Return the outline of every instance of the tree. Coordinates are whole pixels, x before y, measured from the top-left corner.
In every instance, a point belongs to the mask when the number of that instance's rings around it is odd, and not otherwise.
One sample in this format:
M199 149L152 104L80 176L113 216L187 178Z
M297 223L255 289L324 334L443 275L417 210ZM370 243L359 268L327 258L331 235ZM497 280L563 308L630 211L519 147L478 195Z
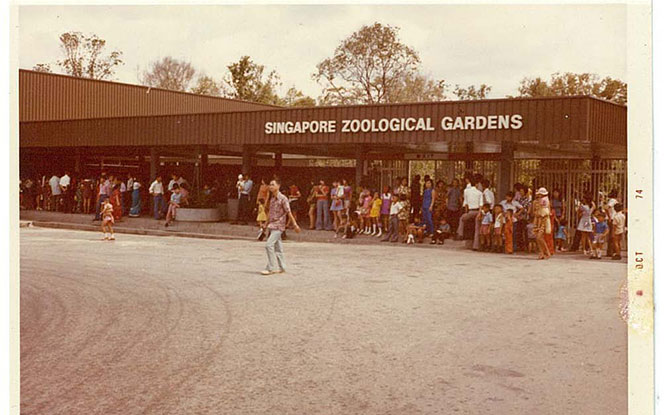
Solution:
M364 26L342 42L335 50L333 57L321 61L317 66L317 71L312 77L318 82L325 85L321 101L340 104L368 104L392 102L403 94L397 91L403 88L404 81L416 71L420 62L417 52L412 48L401 43L398 38L398 27L375 23L370 26Z
M457 84L454 89L453 92L459 100L475 100L486 99L489 93L490 93L491 87L486 85L487 84L482 84L478 87L471 85L466 88L464 88Z
M398 87L393 89L389 94L389 102L419 102L440 101L445 100L448 86L444 80L434 80L425 75L417 73L413 74L407 74L401 81Z
M183 61L167 56L153 62L148 70L144 70L140 80L142 84L148 86L173 90L178 91L186 91L188 88L196 72L196 71L189 62Z
M627 84L621 80L608 77L601 79L597 74L587 73L578 74L569 72L552 74L550 80L546 81L540 78L525 78L521 81L518 89L520 97L566 96L583 95L593 96L621 104L626 104L627 100Z
M191 92L196 94L212 96L221 96L221 87L210 77L205 75L201 75L198 79L195 86L191 88Z
M316 101L312 98L303 94L302 91L297 90L295 87L291 87L287 92L285 96L282 100L282 105L289 107L311 107L316 105Z
M38 64L33 67L33 71L46 73L50 73L52 72L50 64L45 64L39 63L41 64Z
M279 105L281 104L281 98L277 95L276 90L281 83L278 75L274 70L267 73L264 65L254 63L249 56L242 56L239 61L231 64L227 66L229 73L224 78L225 85L227 88L226 95L232 98L261 103Z
M112 51L107 55L105 51L106 41L93 34L87 36L79 32L67 32L60 35L61 49L65 59L56 62L67 74L77 77L84 77L94 79L106 79L114 75L114 68L118 65L124 64L121 58L122 52L117 50ZM35 68L39 67L42 72L50 71L49 64L38 64Z

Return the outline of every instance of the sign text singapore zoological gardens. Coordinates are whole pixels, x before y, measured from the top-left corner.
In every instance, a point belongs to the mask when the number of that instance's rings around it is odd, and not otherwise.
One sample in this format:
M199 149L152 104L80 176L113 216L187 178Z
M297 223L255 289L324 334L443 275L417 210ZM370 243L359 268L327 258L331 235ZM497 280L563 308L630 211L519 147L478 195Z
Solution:
M430 117L421 118L408 117L404 118L356 119L345 119L340 122L340 133L354 133L385 132L390 131L394 132L405 131L436 131L435 125ZM519 113L510 115L462 116L455 117L445 116L439 121L439 127L443 130L476 130L519 129L523 127L523 118ZM337 120L313 120L311 121L297 121L265 122L265 134L274 134L337 133Z

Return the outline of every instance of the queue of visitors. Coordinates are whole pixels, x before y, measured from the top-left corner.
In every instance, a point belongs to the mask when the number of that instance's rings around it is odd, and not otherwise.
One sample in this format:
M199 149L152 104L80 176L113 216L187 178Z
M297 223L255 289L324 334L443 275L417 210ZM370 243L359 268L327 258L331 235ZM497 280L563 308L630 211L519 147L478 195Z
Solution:
M335 237L350 238L360 235L380 238L382 242L422 243L427 239L433 244L442 245L447 238L471 241L472 250L512 254L516 252L536 252L539 259L546 259L558 252L566 251L569 231L566 216L568 206L557 188L551 194L542 186L535 191L518 182L498 203L488 180L480 175L464 176L462 187L460 180L455 178L448 187L442 179L434 183L433 178L416 176L409 187L407 178L397 178L393 189L386 185L381 191L364 186L354 192L345 179L333 181L330 188L323 180L313 185L307 198L309 206L310 229L334 231ZM602 259L604 245L607 245L606 255L620 260L621 240L625 231L625 215L616 190L601 199L598 206L587 193L573 206L579 218L571 251L581 250L592 259Z
M406 177L396 179L394 185L376 189L366 186L354 189L345 178L328 184L322 180L312 183L305 199L295 183L277 190L287 197L291 212L297 223L300 206L305 204L311 230L333 231L334 237L349 238L360 236L375 237L384 242L400 242L408 244L420 244L426 240L435 245L443 245L446 239L466 240L470 249L511 254L515 252L536 252L540 259L550 258L556 252L581 250L592 259L601 259L603 254L620 260L621 240L625 231L626 217L616 189L594 201L590 194L586 194L571 207L566 202L557 188L550 194L543 186L534 191L520 182L498 200L490 186L490 181L480 175L466 175L462 181L455 177L448 185L444 181L416 175L410 186ZM39 180L24 179L21 183L21 206L26 209L49 210L70 213L95 213L94 222L107 214L116 222L125 216L138 217L142 209L142 185L132 173L123 178L103 173L95 179L72 178L67 170L62 176L43 177ZM237 217L233 223L242 224L256 222L259 227L259 239L263 240L266 232L263 225L268 219L268 203L270 199L270 181L262 177L256 186L248 173L238 175L234 188L238 201ZM147 187L154 218L165 222L166 227L172 224L180 207L189 205L189 183L179 175L173 173L166 188L160 175ZM570 247L567 238L573 233L566 219L568 210L573 208L578 218ZM208 196L214 189L205 185L202 191Z

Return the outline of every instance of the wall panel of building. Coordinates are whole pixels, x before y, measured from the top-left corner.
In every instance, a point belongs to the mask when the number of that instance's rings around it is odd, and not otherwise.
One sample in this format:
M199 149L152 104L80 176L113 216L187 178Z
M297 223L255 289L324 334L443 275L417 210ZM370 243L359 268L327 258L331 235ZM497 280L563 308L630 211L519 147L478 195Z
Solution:
M42 121L121 117L198 113L248 111L273 108L273 106L217 97L213 97L127 84L24 70L19 70L19 121Z

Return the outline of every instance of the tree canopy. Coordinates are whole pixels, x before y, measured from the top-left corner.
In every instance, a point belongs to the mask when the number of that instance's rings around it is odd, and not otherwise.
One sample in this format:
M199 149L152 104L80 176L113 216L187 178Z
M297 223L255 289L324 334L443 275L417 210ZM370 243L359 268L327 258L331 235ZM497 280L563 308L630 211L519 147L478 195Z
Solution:
M206 75L200 75L197 80L195 86L191 88L190 92L197 94L203 95L214 96L221 96L222 92L221 87L214 79Z
M324 86L322 100L329 103L346 104L368 104L392 102L403 95L401 91L406 85L405 81L414 76L420 62L417 52L412 48L400 42L398 35L399 28L377 22L372 25L363 27L341 42L334 52L333 56L322 61L317 66L317 71L312 77Z
M280 105L281 101L276 91L281 84L278 74L274 70L267 72L265 66L253 62L249 56L242 56L238 61L227 66L229 73L224 76L224 84L226 88L226 95L233 98L260 103Z
M627 104L627 84L621 80L608 77L601 79L597 74L587 73L578 74L570 72L563 73L555 73L551 75L551 79L547 81L539 77L533 78L525 78L521 81L518 89L520 97L568 96L581 95L593 96L617 103L622 104Z
M467 87L462 87L457 84L454 89L453 92L459 100L475 100L486 99L491 90L491 87L485 84L482 84L478 87L471 85Z
M63 55L63 59L56 62L67 75L78 77L82 77L94 79L107 79L113 76L115 72L115 67L123 64L121 51L117 50L108 53L105 51L106 45L106 41L100 38L95 34L85 35L80 32L73 31L64 33L59 36L60 44L60 48ZM33 70L40 72L51 72L51 65L48 63L39 63L33 67Z
M195 68L188 62L176 59L170 56L166 56L151 63L148 69L144 70L140 78L140 82L144 85L157 88L161 88L179 91L187 91L196 72Z

